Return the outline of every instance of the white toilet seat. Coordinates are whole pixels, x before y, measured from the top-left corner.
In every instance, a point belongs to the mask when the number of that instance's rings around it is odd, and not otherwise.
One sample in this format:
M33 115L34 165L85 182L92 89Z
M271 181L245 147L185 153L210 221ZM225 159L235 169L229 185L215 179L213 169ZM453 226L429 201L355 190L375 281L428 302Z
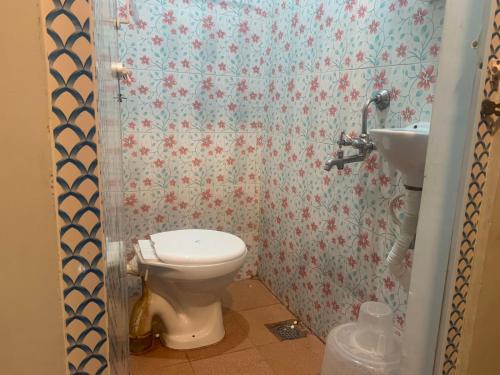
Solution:
M225 263L240 258L246 254L246 244L238 237L229 233L211 230L195 229L186 229L162 232L150 236L152 245L159 260L165 264L183 266L204 266Z
M181 280L199 280L223 276L240 267L247 255L246 245L240 238L228 233L210 230L186 229L159 233L151 236L151 240L141 240L134 246L139 262L140 268L148 267L163 268L169 271L170 277ZM198 239L201 243L195 243ZM156 242L152 243L154 238Z
M151 236L151 240L140 240L135 244L137 272L143 277L149 289L147 311L142 315L146 327L151 333L153 316L159 318L164 328L160 333L161 341L167 346L174 349L192 349L213 344L221 340L225 334L223 322L221 300L224 290L233 280L245 260L247 252L244 242L236 236L222 232L194 229L160 233Z

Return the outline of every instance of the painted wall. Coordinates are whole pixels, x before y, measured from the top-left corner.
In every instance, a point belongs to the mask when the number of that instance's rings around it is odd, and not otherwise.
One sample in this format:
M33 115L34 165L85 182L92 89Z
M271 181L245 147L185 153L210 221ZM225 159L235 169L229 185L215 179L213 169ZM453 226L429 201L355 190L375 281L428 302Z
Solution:
M388 271L384 261L399 229L390 216L391 207L399 215L405 201L398 197L403 191L400 175L394 172L378 154L374 153L362 164L350 164L342 171L323 172L323 162L337 150L336 142L342 130L352 135L360 132L362 106L374 91L385 88L391 91L392 104L386 114L370 113L369 127L399 127L430 119L440 46L441 25L443 19L444 1L423 2L414 0L386 1L312 1L281 2L273 11L271 51L271 75L267 94L271 99L269 109L264 113L261 222L262 256L258 273L273 292L323 338L334 325L357 317L361 303L368 300L386 301L394 310L396 327L404 327L407 294ZM404 263L411 268L411 252Z
M259 215L261 129L264 121L263 113L269 102L266 95L269 55L268 47L271 23L265 1L209 2L200 0L159 2L152 0L136 0L132 24L120 31L121 60L132 68L131 80L122 82L126 99L122 107L124 179L126 230L129 242L159 231L190 227L224 230L240 235L250 248L249 257L241 272L242 278L255 275L257 267Z
M5 73L2 79L0 122L0 136L2 143L0 150L0 160L3 184L0 199L1 205L0 224L2 228L2 242L0 256L2 267L0 274L0 320L2 324L2 338L0 344L0 374L21 375L35 373L61 375L66 373L66 361L60 263L58 252L58 238L56 226L56 214L51 175L52 165L50 141L48 129L49 119L49 97L47 83L47 65L44 48L40 4L39 0L28 0L21 2L6 2L1 9L8 15L0 25L0 44L2 48L1 71ZM16 30L16 37L12 39L12 30ZM29 102L29 111L25 108Z

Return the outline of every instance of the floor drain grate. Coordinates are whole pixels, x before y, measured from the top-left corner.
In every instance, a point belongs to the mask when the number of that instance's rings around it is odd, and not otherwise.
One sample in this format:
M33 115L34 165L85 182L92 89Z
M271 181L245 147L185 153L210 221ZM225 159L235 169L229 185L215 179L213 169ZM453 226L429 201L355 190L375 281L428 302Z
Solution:
M307 330L296 320L288 320L284 321L275 323L265 324L268 329L281 341L288 340L292 340L302 338L307 336Z

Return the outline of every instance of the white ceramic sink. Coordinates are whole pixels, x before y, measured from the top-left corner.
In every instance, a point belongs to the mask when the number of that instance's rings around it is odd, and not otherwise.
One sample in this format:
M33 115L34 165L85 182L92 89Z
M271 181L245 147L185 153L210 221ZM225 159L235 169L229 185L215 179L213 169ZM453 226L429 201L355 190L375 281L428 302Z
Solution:
M404 128L382 129L373 129L368 132L375 144L377 149L389 163L393 167L402 173L405 185L416 187L423 187L423 181L424 173L428 136L430 127L430 123L421 122Z

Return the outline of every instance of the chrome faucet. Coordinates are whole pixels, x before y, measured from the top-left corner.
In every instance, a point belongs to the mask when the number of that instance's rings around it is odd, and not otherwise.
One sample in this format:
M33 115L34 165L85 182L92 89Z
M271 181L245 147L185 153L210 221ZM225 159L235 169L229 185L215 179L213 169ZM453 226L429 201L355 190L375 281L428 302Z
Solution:
M330 159L325 163L324 170L329 171L335 166L340 170L343 170L345 165L346 164L363 161L370 152L375 149L373 142L366 140L362 138L352 138L345 133L343 130L337 143L339 145L339 149L336 154L337 158L335 159ZM358 154L350 156L345 157L344 154L343 146L350 146L358 150Z
M390 104L390 93L386 90L382 90L375 93L364 105L362 111L362 130L360 136L356 138L351 138L343 130L337 143L339 146L336 159L331 158L326 161L324 168L324 170L329 171L335 166L340 170L344 169L345 164L363 161L375 148L375 144L370 139L367 128L368 108L374 102L378 110L384 110L388 108ZM345 146L349 146L359 151L358 154L350 156L344 157L344 150L341 149Z
M325 163L324 170L326 171L330 171L334 166L338 168L338 170L343 170L345 165L346 164L363 161L366 157L366 154L362 154L360 153L356 155L345 157L344 156L344 151L340 149L337 153L337 159L330 159Z

